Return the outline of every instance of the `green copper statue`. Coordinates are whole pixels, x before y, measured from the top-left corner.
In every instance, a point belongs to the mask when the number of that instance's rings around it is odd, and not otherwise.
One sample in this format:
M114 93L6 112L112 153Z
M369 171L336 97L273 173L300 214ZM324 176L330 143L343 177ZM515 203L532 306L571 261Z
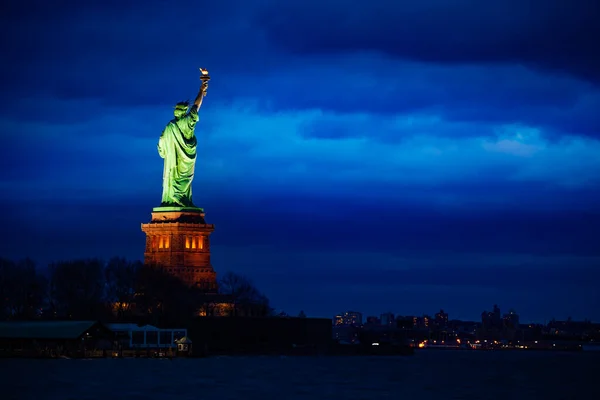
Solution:
M195 168L197 140L195 134L195 126L199 119L198 114L203 98L206 94L209 80L208 71L201 69L201 77L202 83L197 96L191 108L188 101L178 103L175 107L174 114L175 118L169 122L163 131L158 143L158 150L160 157L164 159L163 187L161 207L195 207L192 201L192 183Z

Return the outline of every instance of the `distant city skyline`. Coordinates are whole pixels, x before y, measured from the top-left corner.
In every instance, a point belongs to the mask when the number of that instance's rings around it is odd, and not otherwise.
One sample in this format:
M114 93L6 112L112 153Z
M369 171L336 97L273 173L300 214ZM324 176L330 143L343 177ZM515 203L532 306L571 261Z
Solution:
M523 324L545 324L553 320L560 321L567 321L570 319L573 321L590 321L594 323L600 323L599 321L584 317L579 319L568 316L563 318L559 317L554 317L542 320L537 320L523 319L522 315L517 312L514 308L508 309L503 309L497 305L494 305L483 310L475 318L467 318L450 315L445 308L433 312L417 313L411 313L401 314L389 311L377 313L365 313L358 310L348 310L333 314L331 318L334 322L338 319L343 318L352 318L346 314L350 314L357 313L361 315L362 324L367 324L369 318L377 317L379 324L388 325L383 318L389 314L395 319L399 318L414 317L416 318L429 317L433 322L439 313L444 312L447 321L455 320L479 323L482 323L482 314L486 312L492 314L494 310L493 306L498 306L500 311L500 318L516 315L516 322Z
M279 6L262 0L201 3L180 8L162 0L135 2L68 1L57 4L35 0L7 5L0 16L5 60L0 105L0 203L2 232L8 232L0 243L0 256L16 259L28 256L40 262L88 257L142 259L145 239L139 225L149 220L151 208L160 205L163 163L157 152L158 139L177 102L194 97L200 87L199 67L207 68L211 75L209 94L200 111L196 133L198 141L193 199L216 229L211 237L212 263L218 275L230 270L250 277L279 310L328 318L343 309L418 315L444 309L453 317L472 320L493 304L516 309L525 321L574 318L600 320L600 156L600 65L595 38L600 36L593 2L535 1L447 2L428 0L396 3L380 0L350 3L289 0Z

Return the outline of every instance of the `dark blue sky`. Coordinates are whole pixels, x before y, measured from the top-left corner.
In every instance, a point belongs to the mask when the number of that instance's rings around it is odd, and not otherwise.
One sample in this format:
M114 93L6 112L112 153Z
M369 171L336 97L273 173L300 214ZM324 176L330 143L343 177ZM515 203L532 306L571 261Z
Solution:
M29 255L42 262L88 256L142 258L145 239L139 224L149 220L151 208L160 203L162 166L155 144L177 101L194 98L199 86L198 67L209 68L212 79L197 128L199 151L193 198L217 227L212 240L214 268L219 272L231 270L250 276L279 309L324 317L349 308L375 315L389 310L403 314L433 313L443 307L454 318L476 318L496 302L504 311L514 307L526 321L570 317L600 319L600 61L598 47L600 6L596 0L442 0L349 2L340 0L171 2L167 1L22 1L3 3L0 16L2 58L0 120L0 201L3 231L0 255L17 258Z

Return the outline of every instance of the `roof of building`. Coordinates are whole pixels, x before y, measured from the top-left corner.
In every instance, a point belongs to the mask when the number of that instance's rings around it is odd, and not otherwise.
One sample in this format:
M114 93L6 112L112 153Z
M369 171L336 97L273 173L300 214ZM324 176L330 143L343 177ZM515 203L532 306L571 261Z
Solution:
M140 328L137 324L133 323L108 323L104 325L109 329L113 331L128 331L139 330Z
M109 329L113 331L157 331L162 330L154 326L150 325L146 325L140 326L134 323L109 323L104 325ZM172 328L167 330L173 330Z
M99 322L95 321L12 321L10 322L0 322L0 338L7 338L46 339L76 339L82 335Z
M176 344L192 344L192 341L186 336L183 337L175 341Z

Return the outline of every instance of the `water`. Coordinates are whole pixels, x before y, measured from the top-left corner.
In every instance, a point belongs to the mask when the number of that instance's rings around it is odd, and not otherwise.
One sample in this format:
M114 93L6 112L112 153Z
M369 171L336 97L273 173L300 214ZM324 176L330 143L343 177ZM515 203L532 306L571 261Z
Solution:
M452 399L600 399L600 386L597 379L600 362L600 354L515 351L497 352L425 350L408 357L219 357L201 359L105 359L83 360L0 360L1 399L52 399L69 400L98 399L107 400L126 399L130 400L175 399L377 399L385 398Z

